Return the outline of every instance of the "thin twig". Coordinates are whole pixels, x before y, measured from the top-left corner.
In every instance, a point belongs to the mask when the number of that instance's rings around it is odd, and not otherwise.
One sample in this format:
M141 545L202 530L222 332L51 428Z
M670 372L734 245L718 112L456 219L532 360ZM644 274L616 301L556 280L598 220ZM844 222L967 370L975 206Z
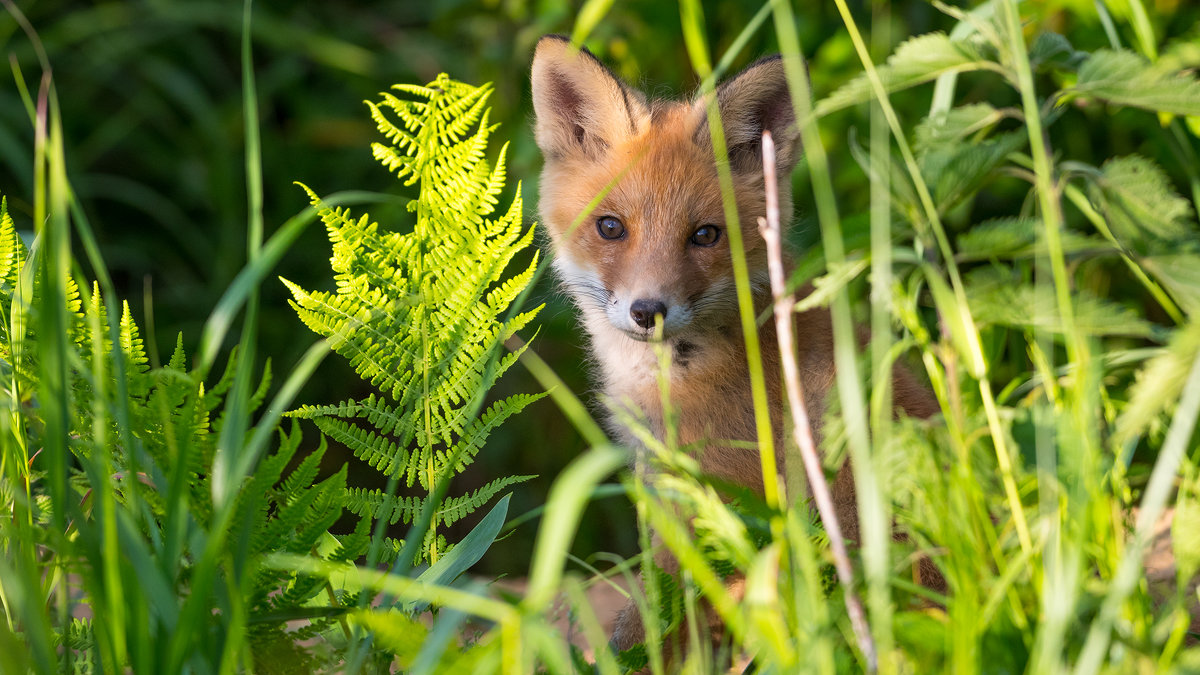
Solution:
M762 144L767 218L759 218L759 230L767 245L768 268L774 301L774 313L786 391L793 421L793 433L801 455L817 509L829 539L837 574L844 587L844 598L853 629L870 673L877 670L877 654L862 605L854 589L853 574L842 533L814 442L795 355L795 340L792 332L794 297L785 290L778 194L775 170L775 147L769 131L764 131Z

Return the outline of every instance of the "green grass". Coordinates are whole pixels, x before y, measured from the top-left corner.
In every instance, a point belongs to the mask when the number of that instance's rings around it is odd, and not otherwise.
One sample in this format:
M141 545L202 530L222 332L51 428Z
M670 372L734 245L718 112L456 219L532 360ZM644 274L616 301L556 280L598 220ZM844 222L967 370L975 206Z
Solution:
M213 195L226 269L194 317L197 359L162 359L125 310L107 242L88 216L96 203L81 197L72 158L105 143L103 134L76 146L75 92L17 62L14 96L0 112L23 117L29 148L0 134L6 166L29 160L30 176L2 186L19 226L32 226L29 255L0 260L4 305L0 437L0 672L594 672L549 620L554 603L567 602L605 675L641 665L664 672L666 635L687 618L685 672L719 672L722 659L749 659L749 672L1191 672L1200 660L1188 613L1200 600L1188 586L1200 569L1200 475L1196 423L1200 413L1200 261L1196 119L1200 119L1200 81L1174 72L1196 63L1187 7L1161 17L1137 0L1121 10L1031 6L996 0L966 14L948 6L928 22L946 31L891 49L886 5L874 6L877 34L862 36L858 11L841 1L812 20L782 1L733 8L686 1L670 16L685 36L675 55L705 89L760 46L781 50L793 91L816 91L816 100L793 96L806 158L795 177L802 219L797 274L818 269L835 326L838 384L823 449L829 471L848 456L856 467L862 534L854 560L876 657L864 653L834 574L828 539L796 485L768 481L761 494L711 481L667 439L644 436L657 477L621 472L628 451L610 445L580 398L578 374L538 356L558 349L543 333L521 362L577 430L576 436L522 438L527 453L587 447L553 476L537 522L510 511L526 487L451 538L462 543L424 569L363 564L365 559L411 561L417 547L386 543L384 528L334 528L348 475L318 470L325 446L311 428L278 424L324 376L325 342L288 346L285 379L270 385L268 332L295 333L300 323L270 307L271 274L300 252L315 210L273 204L269 185L307 176L278 176L264 113L291 71L255 70L254 37L289 34L287 18L246 6L238 60L242 95L238 124L183 80L175 92L215 134L242 135L246 205L233 217L234 190ZM640 566L647 583L632 588L652 638L634 653L612 654L585 591ZM644 554L606 568L596 546L575 558L589 535L591 501L616 492L633 504ZM592 1L580 13L573 35L622 62L617 26L662 20L661 9ZM508 570L529 578L524 595L511 598L459 574L501 546L506 517L531 546ZM897 358L923 370L943 410L932 420L891 419L889 364ZM290 27L318 62L377 76L375 56L318 29ZM1165 508L1175 508L1175 578L1148 583L1142 564L1154 523ZM49 22L51 48L88 33L88 22L125 20L114 4ZM949 585L944 596L912 583L913 560L930 554ZM142 189L128 198L187 232L197 227ZM650 541L668 548L683 568L678 580L654 572ZM710 609L724 626L724 643L714 656L700 623ZM363 191L325 197L328 205L380 204L381 194ZM498 86L500 104L515 101L525 70L515 67ZM737 273L743 321L755 322L744 264ZM190 36L201 66L223 63L212 43ZM408 536L421 542L441 499L434 498ZM863 322L874 329L868 355L860 355L853 328ZM224 11L201 4L186 20L208 25ZM562 16L527 20L537 30L570 28ZM158 102L137 97L131 121L151 115ZM517 146L512 173L530 172L528 150ZM845 130L870 120L867 147ZM757 449L770 476L775 452L764 443ZM745 577L744 594L729 593L730 574ZM233 173L229 148L213 148ZM535 297L522 292L510 317ZM116 56L131 64L135 41ZM760 422L766 397L757 374Z

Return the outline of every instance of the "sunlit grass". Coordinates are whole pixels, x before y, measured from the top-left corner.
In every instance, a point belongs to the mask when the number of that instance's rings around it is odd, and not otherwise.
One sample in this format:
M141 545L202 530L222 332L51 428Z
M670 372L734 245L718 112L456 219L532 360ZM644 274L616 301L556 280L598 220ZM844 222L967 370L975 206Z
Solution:
M1053 144L1079 65L1048 64L1016 0L996 0L968 17L946 7L960 28L931 42L958 66L882 60L882 43L863 36L846 2L836 5L864 74L853 87L812 100L797 15L786 2L766 2L717 59L707 41L712 29L699 2L680 3L684 40L702 92L710 92L757 31L773 32L785 60L820 234L838 366L836 416L826 422L825 457L849 457L855 468L862 538L853 548L855 588L838 581L829 540L801 490L785 490L770 441L754 446L766 479L762 486L727 486L702 475L674 441L640 429L649 463L624 477L621 488L636 510L644 554L607 572L615 576L640 566L643 580L629 590L641 609L648 639L637 654L614 654L587 596L588 587L570 553L589 501L615 489L602 484L629 462L629 450L611 446L589 409L532 350L521 359L591 447L554 478L528 562L528 584L522 597L507 597L479 583L456 582L458 567L411 569L415 546L389 551L383 526L370 533L370 555L330 559L340 540L324 532L310 550L255 550L257 531L281 504L248 510L244 493L276 447L301 441L277 425L328 350L322 339L302 354L270 397L262 384L258 291L316 215L308 208L266 237L248 2L241 45L246 149L246 263L207 318L195 367L146 373L138 368L118 297L67 173L66 141L53 80L25 86L34 140L33 218L37 243L6 296L0 459L0 670L7 672L393 672L592 672L593 667L548 618L556 602L570 605L598 672L611 675L638 661L652 671L719 672L726 660L747 664L750 672L1119 672L1162 671L1200 659L1187 612L1197 604L1184 573L1158 598L1144 582L1143 560L1156 519L1173 504L1181 478L1195 475L1200 392L1195 279L1168 273L1200 262L1194 205L1151 170L1123 174L1111 164L1089 165ZM835 179L820 114L870 104L871 132L861 180L872 181L870 242L855 249ZM753 302L726 162L720 164L754 389L760 438L771 438L759 351ZM1005 112L1020 124L967 125L953 115L959 71L978 70L1020 104ZM889 364L921 364L943 410L933 420L892 419ZM953 187L981 195L991 181L1015 176L1027 190L1007 222L980 224L949 203ZM253 616L257 580L270 573L316 582L322 593L285 616ZM129 398L143 376L185 381L224 402L196 435L200 398ZM273 662L254 652L256 632L303 625L289 640L320 643L307 660ZM936 78L929 119L906 119L890 97ZM863 359L855 327L867 313L853 298L864 282L842 271L859 259L870 278L870 358ZM1141 54L1159 54L1148 10L1135 0L1129 19ZM1179 78L1171 109L1200 112L1200 86L1191 75ZM930 555L949 586L945 595L914 582L914 564ZM589 1L574 34L582 42L617 4ZM992 158L980 149L1000 134L1024 131L1028 140L1015 151ZM1172 151L1186 167L1197 143L1175 119ZM871 643L857 633L845 599L864 597ZM1194 494L1177 511L1176 533L1200 529ZM655 573L655 545L675 556L682 571L676 580ZM171 463L152 462L143 433L160 432ZM100 292L96 295L72 255L72 236L81 243ZM239 355L223 378L211 373L224 347L236 341ZM1197 571L1195 540L1174 543L1183 570ZM432 499L409 532L421 541L441 503ZM378 202L379 194L348 192L325 198L330 205ZM500 530L497 520L485 538L470 541L462 553L478 560ZM1090 275L1121 273L1136 291L1091 283ZM1101 106L1108 91L1098 77L1079 106ZM687 658L674 657L668 633L683 624ZM1121 103L1154 111L1162 91L1138 104L1136 88ZM943 132L940 143L917 142L916 126ZM73 287L81 307L104 307L75 324ZM718 157L724 153L719 118L709 117ZM70 431L76 417L89 420L87 438ZM209 481L206 495L193 491L193 472ZM973 256L961 255L967 234L975 235ZM707 645L718 631L725 639L715 654ZM490 369L503 349L489 347ZM524 292L509 313L524 311Z

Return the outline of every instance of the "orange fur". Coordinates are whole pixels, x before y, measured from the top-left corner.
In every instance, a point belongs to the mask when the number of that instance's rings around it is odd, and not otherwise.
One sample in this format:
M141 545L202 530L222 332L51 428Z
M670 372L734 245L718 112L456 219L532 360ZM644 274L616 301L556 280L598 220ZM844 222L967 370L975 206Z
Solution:
M610 400L644 417L656 433L662 435L663 413L657 377L659 368L652 341L653 327L639 324L635 302L658 303L664 341L674 351L670 377L672 401L678 408L678 439L685 444L709 440L756 441L746 352L737 309L724 211L703 99L654 103L619 80L587 51L577 51L563 38L548 35L539 42L531 69L537 141L546 159L541 181L541 216L550 238L559 277L581 311L604 391ZM757 219L765 213L764 183L759 145L763 129L770 130L779 147L779 189L783 223L791 219L790 170L800 154L781 60L764 59L722 84L716 92L733 178L739 219L757 310L770 304L764 243L757 232ZM835 378L830 318L824 310L812 310L795 318L803 385L817 435L826 394ZM703 471L748 486L762 488L757 452L709 442L699 458ZM780 454L785 448L779 359L773 321L759 329L775 445ZM937 411L931 396L909 373L895 371L896 404L911 414L924 417ZM834 485L834 497L848 537L857 537L853 485L848 469L842 471ZM641 627L635 610L627 607L618 621L614 643L623 649L641 639ZM620 238L606 239L597 228L600 218L618 218L624 230ZM704 226L716 226L722 234L712 246L697 245L692 239ZM619 424L610 423L611 433L635 448L637 443ZM593 210L588 204L607 190Z

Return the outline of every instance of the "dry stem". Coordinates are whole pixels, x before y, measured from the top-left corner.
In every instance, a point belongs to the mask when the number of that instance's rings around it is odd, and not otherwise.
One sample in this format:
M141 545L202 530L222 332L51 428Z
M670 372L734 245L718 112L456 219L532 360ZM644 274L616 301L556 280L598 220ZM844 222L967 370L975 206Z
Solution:
M793 296L786 292L782 250L782 237L779 216L778 188L775 171L775 147L769 131L764 131L762 144L767 218L759 218L759 230L766 243L768 256L768 268L774 301L774 313L786 391L793 422L793 434L803 462L816 506L828 536L837 574L844 587L844 597L849 617L869 671L877 670L877 654L862 605L854 588L854 578L845 543L814 441L799 375L793 331Z

